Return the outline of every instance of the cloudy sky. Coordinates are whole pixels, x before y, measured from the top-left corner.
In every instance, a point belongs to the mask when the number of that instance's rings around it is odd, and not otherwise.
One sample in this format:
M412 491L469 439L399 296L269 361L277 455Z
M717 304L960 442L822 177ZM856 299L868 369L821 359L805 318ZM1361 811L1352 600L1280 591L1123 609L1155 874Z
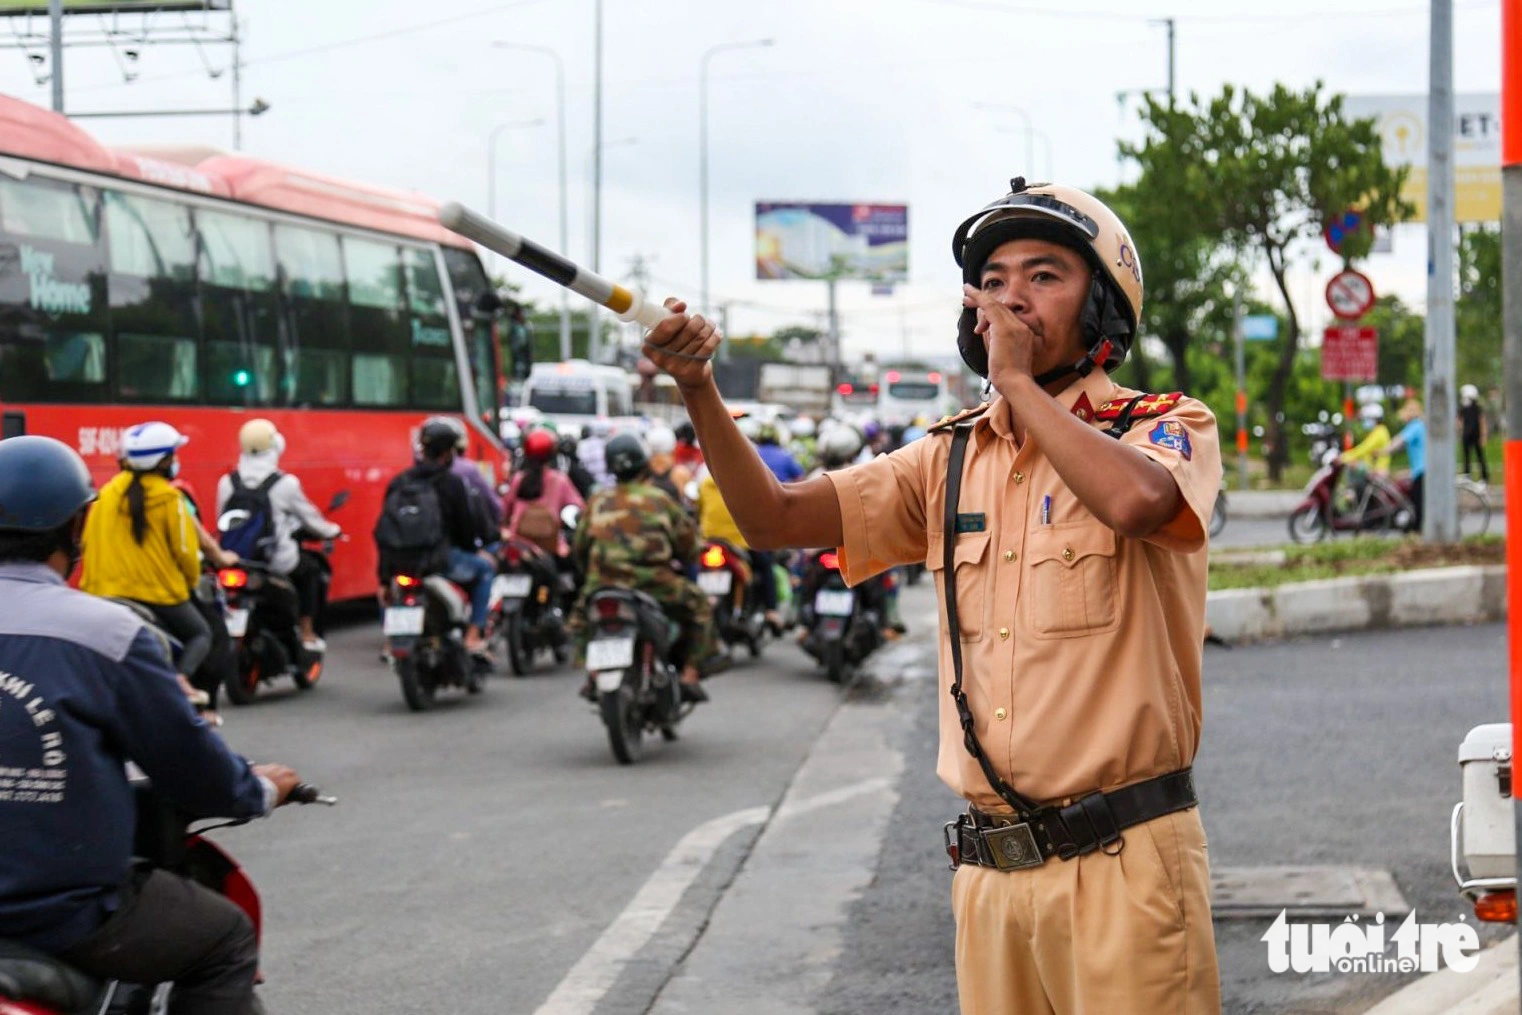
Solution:
M1034 4L996 0L772 0L765 4L696 0L604 0L604 166L602 268L624 278L635 255L648 259L656 295L699 293L699 68L704 51L720 43L773 39L773 46L720 52L709 63L711 270L714 297L732 302L731 334L817 322L825 304L823 283L753 281L753 200L902 201L910 205L911 281L889 297L871 296L864 284L842 284L840 305L847 350L928 353L951 348L960 279L949 254L950 232L962 218L1006 190L1011 175L1047 176L1047 145L1028 155L1020 115L974 104L1017 106L1049 142L1053 177L1085 188L1117 181L1116 138L1137 135L1134 100L1123 106L1116 93L1166 85L1168 35L1156 19L1175 18L1178 91L1215 93L1226 81L1265 90L1278 80L1300 88L1319 78L1346 94L1423 93L1428 79L1428 6L1418 0L1135 0L1079 0ZM492 46L498 40L550 47L565 61L570 256L588 261L595 0L320 0L238 0L244 35L244 94L271 102L271 112L245 124L243 147L250 155L485 206L488 136L497 124L544 121L498 133L497 213L506 225L558 247L557 109L549 59ZM229 104L226 48L143 48L134 83L126 84L109 49L71 49L65 61L70 111L215 107ZM1464 93L1499 89L1498 0L1455 0L1456 89ZM231 121L211 118L93 120L87 127L108 143L192 141L231 147ZM1409 225L1396 231L1394 254L1372 258L1368 269L1377 287L1421 302L1425 284L1425 230ZM21 52L0 50L0 91L46 105L50 93ZM1328 316L1319 297L1331 263L1297 273L1294 290L1313 327ZM553 288L519 271L529 296L554 303Z

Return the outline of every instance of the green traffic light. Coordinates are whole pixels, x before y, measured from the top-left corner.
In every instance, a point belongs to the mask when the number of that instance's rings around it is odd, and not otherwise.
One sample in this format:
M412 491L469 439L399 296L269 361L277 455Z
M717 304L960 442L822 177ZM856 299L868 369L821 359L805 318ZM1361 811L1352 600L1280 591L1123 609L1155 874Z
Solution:
M234 373L233 378L236 385L240 387L245 387L251 382L251 375L249 371L245 369L240 369Z

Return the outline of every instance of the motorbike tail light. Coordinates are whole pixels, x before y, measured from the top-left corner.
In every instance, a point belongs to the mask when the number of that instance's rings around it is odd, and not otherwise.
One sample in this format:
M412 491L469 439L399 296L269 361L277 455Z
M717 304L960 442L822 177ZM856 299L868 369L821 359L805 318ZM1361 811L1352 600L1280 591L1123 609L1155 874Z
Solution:
M883 575L882 586L885 591L890 591L895 587L896 583L895 579L891 573Z
M248 587L249 577L247 570L239 568L225 568L218 571L218 582L221 587L227 589L242 589Z
M619 618L621 611L621 605L617 600L609 598L597 601L596 609L599 619L610 620Z
M821 566L829 570L839 570L840 563L838 553L832 552L821 553L818 559Z
M398 586L403 589L411 589L419 587L421 583L420 579L411 575L400 574L395 577L395 581Z
M725 566L727 554L722 546L713 543L704 551L701 561L704 568L717 569Z
M1480 920L1486 922L1516 923L1518 914L1515 889L1505 889L1479 895L1474 901L1475 916Z
M505 563L510 566L516 567L522 565L522 549L514 543L510 543L505 547L504 556Z

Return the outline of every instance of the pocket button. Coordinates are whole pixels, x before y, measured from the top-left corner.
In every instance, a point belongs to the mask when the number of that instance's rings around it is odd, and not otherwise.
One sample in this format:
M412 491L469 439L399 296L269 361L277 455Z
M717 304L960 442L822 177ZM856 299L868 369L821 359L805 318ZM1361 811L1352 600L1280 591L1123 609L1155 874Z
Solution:
M999 635L1002 640L1008 640L1010 633L1008 627L1001 627L999 630Z
M1074 558L1074 552L1071 547L1065 547L1062 552L1063 560L1071 562Z

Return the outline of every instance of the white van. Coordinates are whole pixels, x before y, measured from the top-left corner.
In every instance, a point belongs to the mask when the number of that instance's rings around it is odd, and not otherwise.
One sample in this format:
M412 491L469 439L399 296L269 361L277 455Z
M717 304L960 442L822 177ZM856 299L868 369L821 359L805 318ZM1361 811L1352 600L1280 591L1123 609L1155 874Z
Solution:
M633 416L633 390L630 373L616 367L595 365L583 359L563 362L535 364L523 388L521 404L538 410L558 427L579 428L594 421L625 418Z

